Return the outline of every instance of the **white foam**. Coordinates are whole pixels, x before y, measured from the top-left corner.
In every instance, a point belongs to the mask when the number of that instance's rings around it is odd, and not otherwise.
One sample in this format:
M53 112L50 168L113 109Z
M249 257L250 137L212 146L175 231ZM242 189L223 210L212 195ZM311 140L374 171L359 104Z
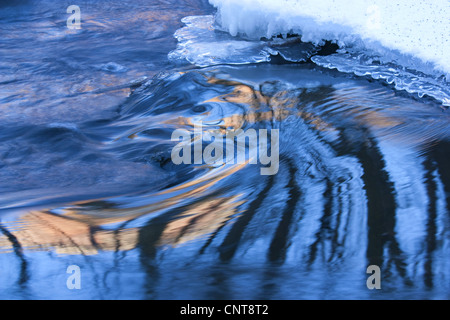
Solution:
M279 34L285 35L289 33L302 34L302 40L318 44L325 40L336 41L342 48L354 47L371 49L385 55L387 51L396 51L408 57L408 63L412 62L411 57L419 59L431 68L450 76L450 0L442 0L305 0L209 0L218 10L216 21L223 30L227 31L232 35L242 35L254 39L258 39L262 37L270 38Z

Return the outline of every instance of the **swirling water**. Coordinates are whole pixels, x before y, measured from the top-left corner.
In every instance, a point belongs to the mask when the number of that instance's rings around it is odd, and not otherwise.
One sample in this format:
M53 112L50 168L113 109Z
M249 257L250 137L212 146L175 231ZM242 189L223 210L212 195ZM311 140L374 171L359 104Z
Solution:
M65 29L67 3L39 1L10 2L0 8L1 39L0 124L0 298L31 299L61 298L114 299L315 299L449 299L449 294L450 118L441 101L416 97L385 83L324 67L312 62L332 56L309 56L318 51L308 46L301 64L251 63L242 65L239 55L217 60L220 64L201 68L172 61L181 52L173 35L180 35L181 17L212 14L212 9L205 1L79 1L84 18L81 31ZM206 165L174 165L170 158L175 143L170 139L175 128L191 131L200 120L209 132L226 129L280 129L280 166L277 175L262 176L259 165L244 164ZM382 290L368 290L366 267L375 264L382 268ZM68 265L79 265L82 273L82 290L69 290L66 285ZM246 52L247 57L259 55L260 42L253 42L258 54ZM184 56L197 58L186 45Z

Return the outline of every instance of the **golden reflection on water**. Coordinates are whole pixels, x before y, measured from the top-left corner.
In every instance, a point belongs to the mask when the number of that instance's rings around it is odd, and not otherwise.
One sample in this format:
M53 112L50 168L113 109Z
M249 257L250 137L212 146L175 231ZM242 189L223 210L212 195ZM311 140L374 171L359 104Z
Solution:
M193 205L189 205L170 223L164 229L159 245L170 245L174 246L205 237L219 226L225 223L239 212L238 207L245 202L241 193L231 196L207 196L208 192L212 186L224 178L245 167L246 164L234 165L229 168L212 171L206 175L149 197L166 196L163 200L139 207L129 208L116 208L90 209L88 205L99 203L94 200L74 203L70 208L63 209L61 214L55 214L49 210L31 211L21 216L18 220L3 224L14 236L22 248L27 251L53 251L59 254L80 255L92 255L97 254L101 251L126 251L137 247L140 227L120 228L109 230L101 227L113 223L124 223L146 215L151 216L165 210L181 205L184 199L200 199ZM0 237L0 253L8 253L13 252L13 243L3 233Z
M237 196L212 198L208 200L189 206L186 210L167 225L159 241L159 245L166 245L177 246L187 242L201 238L213 232L226 223L238 212L236 208L246 202L243 200L238 200L242 197L238 194Z
M54 251L59 254L75 254L90 255L97 254L99 250L111 251L114 250L130 250L136 246L138 232L137 228L124 229L117 233L107 230L99 230L94 232L90 229L94 226L70 218L64 215L60 216L44 211L30 211L18 220L5 225L14 231L10 232L14 235L25 251ZM0 253L7 253L13 251L12 245L6 236L2 235L0 238Z

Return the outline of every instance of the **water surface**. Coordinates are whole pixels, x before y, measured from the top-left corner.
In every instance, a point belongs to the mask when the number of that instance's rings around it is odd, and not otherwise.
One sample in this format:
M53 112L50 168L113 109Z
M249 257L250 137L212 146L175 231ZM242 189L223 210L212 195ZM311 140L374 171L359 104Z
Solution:
M325 69L310 62L295 64L222 65L200 68L167 60L167 56L176 46L175 31L184 26L180 21L184 16L212 14L212 8L201 1L137 1L79 2L83 17L81 30L68 30L65 25L67 3L46 1L8 2L0 8L0 69L0 299L439 299L449 299L449 271L450 145L449 115L439 102L427 97L420 99L378 81ZM194 125L201 122L206 132L243 129L280 129L280 166L277 175L261 176L260 165L229 163L225 165L174 165L169 157L175 144L170 138L174 129L194 130ZM375 264L382 268L382 290L368 291L366 267ZM82 273L82 290L69 290L66 286L68 265L79 265Z

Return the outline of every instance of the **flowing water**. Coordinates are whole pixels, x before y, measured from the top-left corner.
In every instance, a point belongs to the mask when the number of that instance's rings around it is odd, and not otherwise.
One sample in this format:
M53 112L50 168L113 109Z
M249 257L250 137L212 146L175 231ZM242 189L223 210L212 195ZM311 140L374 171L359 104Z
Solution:
M207 37L214 8L201 0L133 1L78 1L82 14L82 30L68 30L66 9L72 2L30 1L2 2L0 15L0 299L440 299L450 299L449 221L450 203L450 117L444 101L449 88L445 80L425 89L436 93L424 95L356 73L327 68L321 61L343 58L335 50L297 43L302 49L293 60L290 44L274 42L271 50L259 42L242 39L239 43L216 30L214 41L223 41L219 51L211 55L210 38L199 44L197 37ZM253 129L279 129L279 172L274 175L260 175L260 164L243 163L174 165L170 155L177 142L170 139L176 128L193 132L195 124L202 123L206 133ZM369 290L366 285L368 265L381 267L382 290ZM68 290L66 283L70 264L81 267L81 290ZM199 30L183 29L182 17L185 24L200 19Z

